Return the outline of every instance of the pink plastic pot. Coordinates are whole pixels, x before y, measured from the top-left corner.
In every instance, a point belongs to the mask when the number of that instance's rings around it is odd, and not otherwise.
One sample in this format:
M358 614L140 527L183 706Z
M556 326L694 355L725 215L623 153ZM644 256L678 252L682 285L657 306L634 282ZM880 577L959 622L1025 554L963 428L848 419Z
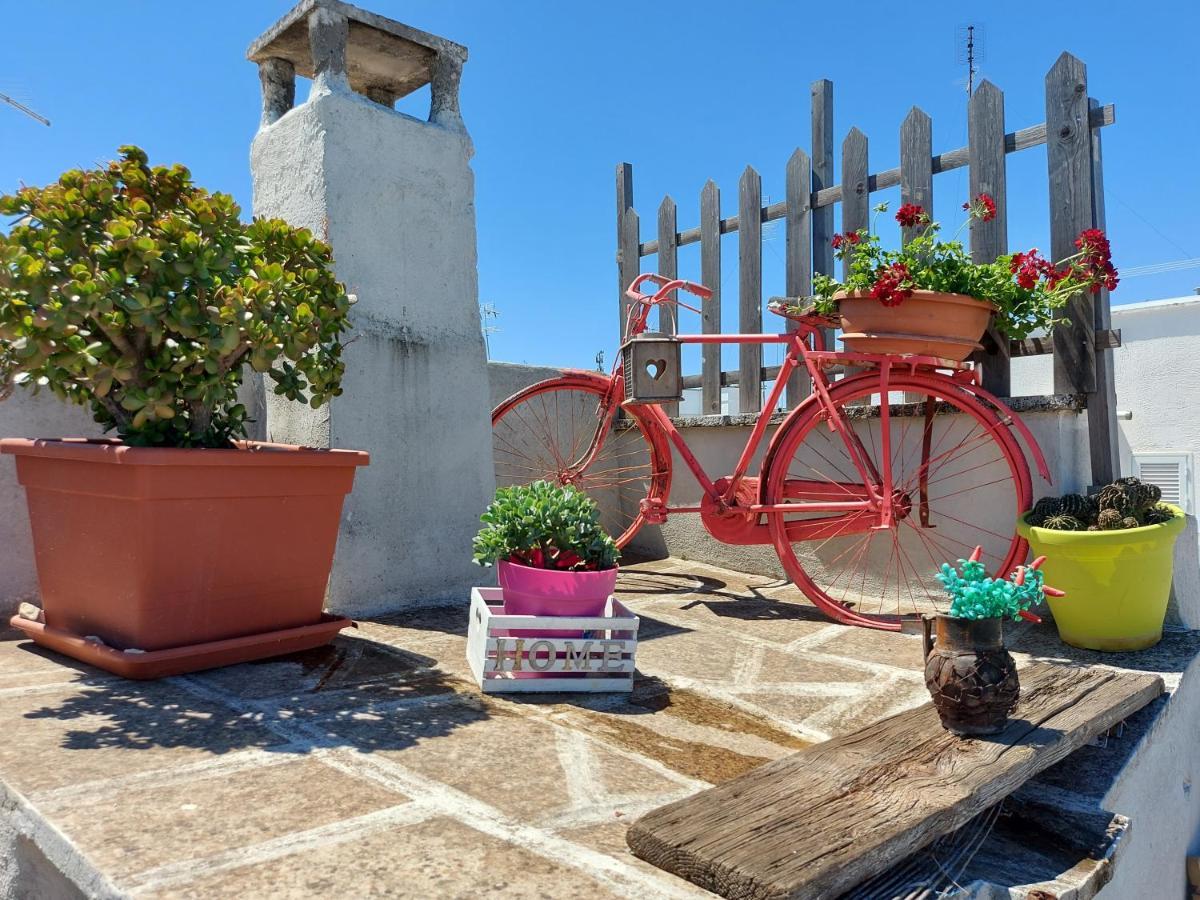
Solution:
M503 592L505 612L514 615L563 616L603 616L607 601L614 591L618 568L601 571L563 571L533 568L500 560L497 564L499 586Z

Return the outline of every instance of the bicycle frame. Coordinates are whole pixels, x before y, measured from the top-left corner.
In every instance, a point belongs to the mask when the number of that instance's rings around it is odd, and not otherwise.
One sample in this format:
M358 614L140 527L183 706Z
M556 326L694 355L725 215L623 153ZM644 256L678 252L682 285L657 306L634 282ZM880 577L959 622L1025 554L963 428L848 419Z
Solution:
M666 413L655 403L642 409L666 435L700 485L706 502L696 506L668 506L648 512L660 520L670 513L704 513L707 506L720 515L736 508L737 513L754 515L789 512L872 513L875 528L889 528L895 521L890 438L891 403L880 403L882 471L878 471L854 429L829 396L830 380L825 369L836 364L869 367L877 374L880 396L888 397L892 370L948 370L953 374L936 376L968 387L972 394L1003 413L994 427L1015 426L1034 457L1040 474L1049 482L1049 470L1035 439L1021 420L1012 415L996 397L979 388L976 373L960 364L931 357L897 357L825 350L819 319L812 323L796 320L796 330L781 334L705 334L675 335L684 344L783 344L787 348L782 364L731 475L716 482L711 478ZM786 504L766 504L755 490L757 502L738 504L738 496L790 376L803 365L813 385L813 395L807 402L820 403L827 415L828 427L842 438L862 485L836 485L836 492L826 482L797 480L791 483L806 502ZM678 279L672 280L650 273L638 277L626 293L638 302L629 309L626 334L633 336L644 332L651 308L668 301L698 312L693 307L666 298L682 288L704 297L711 295L709 289ZM610 372L610 394L605 400L605 414L589 447L571 467L583 470L591 463L612 426L625 391L623 370L619 356ZM927 409L923 461L923 470L928 468L931 410ZM637 289L646 280L661 286L653 296L642 295ZM796 524L798 532L806 527L828 527L822 519ZM926 488L921 482L921 516L926 518ZM864 493L863 499L845 500L847 494Z

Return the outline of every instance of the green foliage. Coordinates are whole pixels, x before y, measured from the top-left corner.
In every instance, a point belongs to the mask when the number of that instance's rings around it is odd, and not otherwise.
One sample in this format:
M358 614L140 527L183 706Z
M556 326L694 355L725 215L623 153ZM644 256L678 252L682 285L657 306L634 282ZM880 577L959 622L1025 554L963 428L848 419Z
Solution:
M494 500L480 518L483 526L473 541L474 562L486 566L502 560L540 568L570 570L607 570L615 567L619 553L613 540L600 525L598 507L586 494L574 488L560 486L544 481L537 481L530 484L497 489Z
M959 618L976 620L997 617L1016 620L1031 608L1041 603L1044 598L1044 577L1039 569L1023 567L1009 579L994 579L987 576L983 564L975 560L959 559L957 568L943 562L937 577L952 600L949 615Z
M1021 276L1020 271L1028 254L1006 254L987 264L974 263L960 240L939 240L940 225L922 214L909 242L902 249L884 249L873 228L835 237L836 258L850 261L850 269L844 283L824 274L813 277L812 311L822 315L836 314L838 295L849 292L875 296L887 305L898 305L908 290L919 289L964 295L984 300L996 307L995 325L1008 338L1021 339L1038 330L1050 331L1063 320L1058 314L1072 296L1091 285L1080 268L1070 266L1052 279ZM980 218L981 207L971 203L971 219ZM893 276L892 289L880 292L880 286ZM887 211L886 202L875 207L876 213Z
M280 220L239 221L240 209L230 196L193 186L189 171L180 165L149 167L144 151L128 145L108 168L66 172L56 183L0 197L0 213L20 217L7 235L0 234L0 397L15 384L47 389L71 402L90 406L97 421L132 445L224 447L245 434L246 410L236 399L245 363L274 380L276 394L318 406L341 393L341 335L348 327L347 314L352 300L334 277L329 246Z

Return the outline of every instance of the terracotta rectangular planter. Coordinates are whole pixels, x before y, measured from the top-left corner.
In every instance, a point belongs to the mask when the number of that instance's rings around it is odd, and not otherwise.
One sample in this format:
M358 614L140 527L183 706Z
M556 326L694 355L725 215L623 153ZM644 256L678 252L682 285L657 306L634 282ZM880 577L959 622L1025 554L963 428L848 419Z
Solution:
M257 656L268 656L289 631L332 621L321 614L344 498L351 488L356 468L369 462L366 452L310 449L277 444L249 443L240 449L131 448L115 441L6 439L0 442L0 452L16 455L19 480L27 494L47 632L84 638L94 635L116 650L162 651L270 634ZM327 628L322 644L338 629ZM246 641L238 641L246 659ZM211 666L210 652L200 654Z

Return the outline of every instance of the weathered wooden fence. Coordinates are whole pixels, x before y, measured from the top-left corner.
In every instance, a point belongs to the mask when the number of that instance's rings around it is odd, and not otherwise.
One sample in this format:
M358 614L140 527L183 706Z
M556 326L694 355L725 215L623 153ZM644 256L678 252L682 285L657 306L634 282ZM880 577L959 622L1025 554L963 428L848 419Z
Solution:
M1104 227L1100 129L1115 122L1114 106L1102 106L1089 97L1084 63L1064 52L1045 77L1045 123L1007 133L1002 91L985 80L968 101L968 147L934 154L931 117L915 106L899 127L900 166L870 174L867 136L853 127L842 141L841 182L834 185L833 86L829 80L814 81L811 92L811 155L798 147L787 162L784 201L763 206L760 174L748 166L739 180L737 215L721 218L720 188L710 179L701 190L699 226L678 231L675 201L668 195L659 206L656 238L643 242L634 203L632 166L624 162L616 167L619 324L623 330L628 304L623 291L641 270L642 257L657 256L657 272L673 278L677 273L679 247L700 243L701 281L715 292L702 311L702 332L721 332L721 235L738 233L738 331L757 332L763 328L762 224L783 219L786 243L784 294L794 297L810 294L813 273L834 274L834 206L841 203L841 232L868 227L872 193L899 185L902 199L932 211L934 175L968 166L970 197L988 192L998 203L993 221L971 221L970 253L977 262L987 262L1008 251L1006 154L1046 145L1052 260L1074 254L1073 241L1083 228ZM1052 342L1036 338L1009 342L991 328L975 361L982 366L984 387L1002 397L1010 395L1010 357L1054 352L1054 392L1087 395L1093 484L1104 484L1119 475L1111 356L1107 351L1119 344L1120 334L1110 330L1108 293L1076 295L1065 312L1067 323L1055 330ZM720 345L704 345L701 374L684 378L684 387L700 387L702 413L720 413L722 386L738 384L740 412L760 410L763 380L775 377L778 367L763 367L760 345L742 345L737 370L721 372ZM799 373L788 386L787 404L793 407L808 392L807 380ZM659 326L671 333L677 328L673 309L665 310Z

